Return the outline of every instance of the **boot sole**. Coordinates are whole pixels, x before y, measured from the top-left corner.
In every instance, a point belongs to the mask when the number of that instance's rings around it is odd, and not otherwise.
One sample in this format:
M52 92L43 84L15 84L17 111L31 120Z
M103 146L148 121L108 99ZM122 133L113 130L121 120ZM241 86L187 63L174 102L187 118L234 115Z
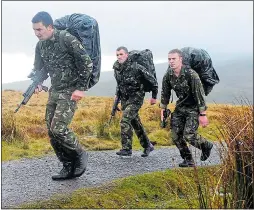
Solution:
M75 178L75 176L69 176L71 177L67 177L63 178L64 177L60 178L56 178L50 177L53 179L51 180L57 181L61 181Z
M179 167L194 167L196 165L186 165L182 166L184 165L179 165Z
M131 156L132 154L125 155L119 154L116 155L123 156Z

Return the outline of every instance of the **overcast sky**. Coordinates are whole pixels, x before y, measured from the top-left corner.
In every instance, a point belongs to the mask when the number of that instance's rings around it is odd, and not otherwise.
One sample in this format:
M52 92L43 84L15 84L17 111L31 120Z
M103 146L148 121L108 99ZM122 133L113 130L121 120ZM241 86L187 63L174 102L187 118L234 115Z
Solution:
M202 48L206 49L211 56L223 53L230 55L238 55L253 54L253 1L239 2L221 2L217 1L197 2L199 1L179 2L166 1L158 2L145 1L139 2L129 2L125 1L119 2L92 2L44 1L25 2L19 1L2 1L2 83L14 81L25 80L27 75L33 67L34 48L38 40L35 36L32 27L31 19L38 11L46 11L50 13L54 19L74 13L84 13L93 17L98 21L101 39L102 61L102 71L110 70L115 59L115 50L118 46L125 45L129 50L136 49L143 49L148 48L153 51L155 62L167 62L167 52L171 49L184 47L188 46Z

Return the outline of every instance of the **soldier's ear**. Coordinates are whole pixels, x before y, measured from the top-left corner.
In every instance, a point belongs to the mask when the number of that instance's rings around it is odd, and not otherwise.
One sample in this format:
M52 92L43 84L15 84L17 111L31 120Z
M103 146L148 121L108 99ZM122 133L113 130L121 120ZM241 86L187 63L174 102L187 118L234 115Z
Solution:
M53 28L53 24L52 26L51 24L47 26L48 31L49 30L52 30Z

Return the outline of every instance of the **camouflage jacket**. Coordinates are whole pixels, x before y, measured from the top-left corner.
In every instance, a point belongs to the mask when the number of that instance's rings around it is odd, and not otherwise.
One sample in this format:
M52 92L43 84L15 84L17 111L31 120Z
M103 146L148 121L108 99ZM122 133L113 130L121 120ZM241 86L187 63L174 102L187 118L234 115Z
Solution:
M63 38L60 43L60 30L54 29L54 33L53 36L50 40L40 41L37 43L35 53L34 68L34 72L42 69L51 77L51 81L52 89L59 90L71 89L75 89L83 91L87 89L86 87L89 81L89 78L92 72L93 64L89 56L86 51L77 38L69 33L68 32L64 33ZM66 46L61 46L64 44Z
M137 92L143 92L145 93L144 89L144 85L142 83L143 79L147 81L151 84L152 88L152 98L156 99L157 97L158 89L158 85L157 81L154 77L153 75L146 71L145 67L142 66L138 64L135 66L136 68L135 69L132 61L128 58L123 64L121 64L117 61L115 62L113 66L115 79L117 80L116 94L120 93L123 96L131 95Z
M165 109L167 105L168 105L171 94L171 90L173 89L179 99L176 103L176 106L185 106L192 107L195 109L199 110L199 112L205 111L207 108L205 100L205 95L203 87L200 79L198 75L194 70L187 68L183 66L180 73L178 77L176 76L171 68L168 68L168 69L163 78L162 85L161 98L161 102L160 107Z

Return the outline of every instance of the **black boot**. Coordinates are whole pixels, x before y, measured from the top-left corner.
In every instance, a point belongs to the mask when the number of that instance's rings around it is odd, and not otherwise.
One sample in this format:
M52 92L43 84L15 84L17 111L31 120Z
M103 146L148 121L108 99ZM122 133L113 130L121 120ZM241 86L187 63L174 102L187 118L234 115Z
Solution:
M81 155L76 158L74 162L74 177L80 177L85 171L87 167L88 157L88 153L85 151L83 151Z
M116 152L117 155L124 156L131 156L132 154L132 150L122 149L120 151Z
M54 175L53 174L52 179L55 180L61 180L70 179L74 178L73 167L73 163L71 162L63 162L63 167L59 173L60 174Z
M151 152L155 149L154 148L153 144L149 143L151 144L146 148L144 150L143 155L142 153L141 157L147 157L150 153Z
M188 147L186 146L180 149L180 153L181 157L185 160L183 162L179 164L179 167L193 167L195 165L194 161L192 157L192 155Z
M210 155L213 145L211 142L207 141L204 143L202 143L201 147L202 153L200 159L202 161L203 161L207 160Z
M179 164L179 167L194 167L195 165L194 161L192 160L194 159L189 160L185 159L184 160L183 162Z

